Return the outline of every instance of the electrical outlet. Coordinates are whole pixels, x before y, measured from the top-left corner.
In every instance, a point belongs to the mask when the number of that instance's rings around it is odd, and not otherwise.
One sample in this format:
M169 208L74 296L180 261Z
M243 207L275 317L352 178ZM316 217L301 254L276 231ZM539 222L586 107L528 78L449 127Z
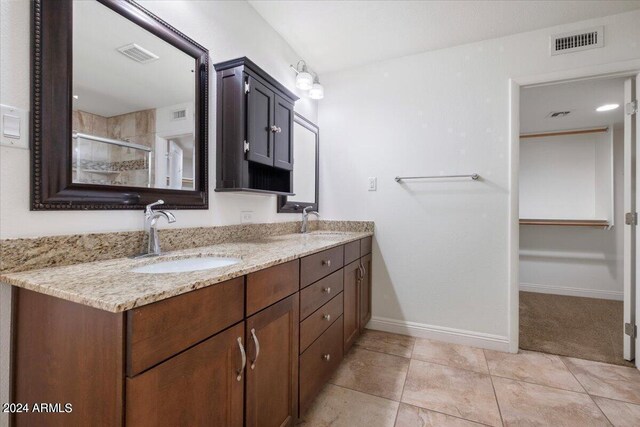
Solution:
M242 211L241 214L241 223L243 224L248 223L252 223L253 221L253 212L251 211Z
M369 177L368 180L368 191L376 191L377 189L377 178L375 177Z

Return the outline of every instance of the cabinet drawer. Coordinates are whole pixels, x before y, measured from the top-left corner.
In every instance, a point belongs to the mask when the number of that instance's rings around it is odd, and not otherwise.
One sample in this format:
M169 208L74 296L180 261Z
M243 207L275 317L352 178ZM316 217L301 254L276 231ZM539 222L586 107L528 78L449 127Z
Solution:
M360 240L360 256L364 256L372 252L372 237L367 237Z
M338 270L332 274L300 291L300 320L304 319L310 315L315 311L322 306L336 295L342 291L344 278L342 270Z
M344 249L344 266L360 258L360 253L361 249L360 240L356 241L345 244Z
M246 303L247 317L283 299L299 290L299 260L296 260L282 264L247 275L246 294Z
M127 316L127 375L131 377L165 360L189 347L242 320L244 316L244 277L234 279L128 311Z
M300 267L301 271L301 289L333 272L342 268L344 259L344 251L343 246L338 247L327 250L302 258Z
M304 352L326 329L342 315L343 311L343 293L340 293L327 303L313 313L300 324L300 353Z
M300 414L304 413L318 393L329 379L335 370L339 365L343 357L342 340L342 317L340 317L300 356Z

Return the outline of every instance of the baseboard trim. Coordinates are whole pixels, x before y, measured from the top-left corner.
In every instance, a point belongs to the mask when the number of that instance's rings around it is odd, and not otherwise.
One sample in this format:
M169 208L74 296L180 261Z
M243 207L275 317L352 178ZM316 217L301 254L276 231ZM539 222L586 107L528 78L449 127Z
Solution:
M614 291L596 290L571 287L563 287L550 285L546 285L527 283L520 283L519 289L522 291L550 294L572 296L613 300L617 300L622 301L624 296L623 292Z
M507 352L509 351L509 341L507 337L464 330L431 325L420 323L405 321L374 316L367 325L368 329L383 331L416 337L436 340L486 349Z

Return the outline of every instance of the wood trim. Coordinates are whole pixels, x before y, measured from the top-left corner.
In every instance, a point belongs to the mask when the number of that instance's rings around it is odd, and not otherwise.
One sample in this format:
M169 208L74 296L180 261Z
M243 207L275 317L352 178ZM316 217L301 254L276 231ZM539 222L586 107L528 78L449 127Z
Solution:
M33 0L32 46L31 151L31 210L86 210L141 209L148 203L161 199L165 200L167 209L208 209L208 91L209 55L207 50L161 19L133 1L98 0L102 4L193 57L197 73L195 80L195 138L198 148L198 170L195 181L195 190L188 191L153 188L113 186L73 183L71 170L72 96L72 23L73 9L71 0Z
M519 139L533 138L548 137L555 136L576 135L580 134L601 133L607 132L609 129L609 127L599 127L601 128L585 129L573 130L550 132L521 134Z
M560 226L594 227L600 227L605 228L610 226L609 221L605 220L588 220L556 219L520 219L519 222L520 225L537 225Z

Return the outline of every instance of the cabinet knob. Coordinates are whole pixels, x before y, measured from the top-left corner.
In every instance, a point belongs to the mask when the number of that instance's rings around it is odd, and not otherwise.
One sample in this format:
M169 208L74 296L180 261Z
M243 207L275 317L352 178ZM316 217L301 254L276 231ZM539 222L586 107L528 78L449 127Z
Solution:
M331 287L326 287L328 288L324 288L323 291L323 292L328 294L331 293Z
M323 360L328 361L326 362L330 361L330 354L325 354L322 356Z
M282 130L281 127L280 127L273 125L270 128L271 132L276 133L281 133Z
M322 260L322 265L324 265L328 267L332 266L331 265L331 261L330 259L328 260Z
M325 314L323 317L324 320L330 321L331 317L331 315L329 314Z

